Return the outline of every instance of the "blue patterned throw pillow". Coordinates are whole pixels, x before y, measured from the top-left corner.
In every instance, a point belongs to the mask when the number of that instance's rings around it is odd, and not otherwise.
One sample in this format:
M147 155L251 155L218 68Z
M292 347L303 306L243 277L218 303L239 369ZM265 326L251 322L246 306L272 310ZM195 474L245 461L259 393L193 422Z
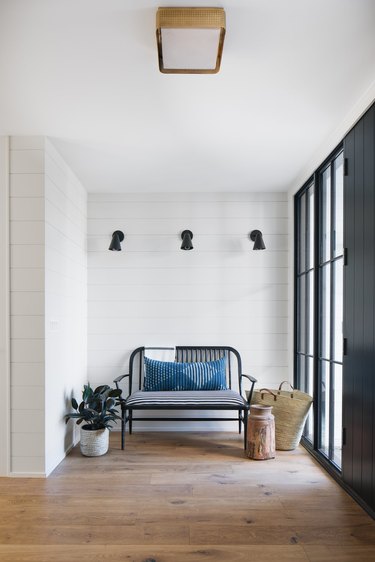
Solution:
M162 391L203 390L227 390L226 377L226 369L225 358L213 361L189 363L169 362L165 362L151 359L144 357L145 367L144 391Z

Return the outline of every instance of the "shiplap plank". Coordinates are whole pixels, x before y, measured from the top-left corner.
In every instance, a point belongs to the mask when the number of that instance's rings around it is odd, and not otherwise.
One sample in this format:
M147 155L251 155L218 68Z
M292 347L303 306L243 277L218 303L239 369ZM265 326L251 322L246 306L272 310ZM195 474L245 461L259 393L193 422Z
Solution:
M287 251L252 252L248 246L242 250L231 251L225 248L221 250L201 252L198 247L194 253L187 253L176 248L168 252L163 250L161 245L159 251L133 251L115 252L94 252L90 255L89 268L113 269L117 272L122 269L137 268L175 268L194 267L205 268L209 267L226 268L260 268L264 269L273 268L286 268Z
M10 323L11 331L10 329L11 338L18 339L40 339L44 338L45 332L44 326L45 322L44 320L44 316L40 315L34 316L36 315L25 316L27 315L19 316L13 316L12 314Z
M117 203L105 201L97 202L90 199L88 205L88 211L90 218L105 218L126 220L128 218L140 217L145 218L153 218L158 217L161 219L173 216L182 220L187 220L191 217L200 218L219 218L223 220L243 218L261 220L264 218L288 218L288 212L287 202L234 202L230 201L224 202L175 202L153 201L149 204L130 201L123 203ZM186 228L182 224L181 227Z
M125 269L120 269L113 273L109 270L98 268L89 269L89 281L95 280L96 284L103 284L109 287L119 285L125 287L129 284L136 284L148 281L154 285L167 283L171 284L188 283L192 286L203 282L209 285L214 284L220 279L221 284L231 284L234 288L238 281L250 283L249 285L253 283L288 284L288 268L253 268L244 266L240 268L222 267L206 267L198 266L194 267L192 259L183 267L173 266L172 262L168 268L146 267L142 268L136 267Z
M206 253L218 252L224 254L229 252L233 255L247 255L251 256L252 252L253 244L248 234L235 235L203 235L195 234L193 241L196 252L207 254ZM128 255L135 252L148 254L157 253L171 252L176 254L181 252L181 237L177 236L173 234L165 235L165 234L144 236L135 234L125 234L125 240L122 244L124 254ZM275 260L275 253L288 250L288 234L265 234L264 236L268 252ZM100 259L104 260L108 250L110 237L107 232L106 235L96 236L90 237L88 241L88 252L95 254ZM267 255L262 257L267 260ZM112 259L107 257L107 260Z
M173 318L198 316L213 317L223 316L235 319L246 317L251 317L254 319L287 318L288 314L288 305L287 301L274 301L267 303L256 301L248 301L244 298L242 299L207 301L202 300L196 301L175 301L175 306L169 308L168 315ZM88 315L90 318L98 320L102 319L133 318L139 317L154 318L160 319L164 316L166 312L164 303L159 301L150 301L145 311L142 306L142 301L104 301L92 301Z
M23 245L11 245L10 252L10 263L12 268L43 268L45 256L44 247L42 244L34 245Z
M13 221L27 221L31 217L35 220L41 221L44 220L44 211L45 213L44 198L42 197L10 197L10 219Z
M40 149L21 149L13 150L11 149L9 154L10 156L10 173L12 174L16 173L23 174L34 174L32 173L40 174L44 172L44 151Z
M181 220L173 215L161 218L153 216L146 219L143 215L139 217L130 217L118 219L98 217L94 218L88 214L88 237L110 237L113 231L119 229L124 231L125 235L152 236L164 235L169 236L174 235L177 244L180 239L181 232L186 228L192 231L195 237L207 235L214 236L228 235L244 237L248 236L253 229L259 228L265 236L270 235L284 235L288 233L288 219L284 217L262 217L260 224L258 218L240 217L218 217L214 218L210 217L198 218L192 215L188 220L188 224L183 224Z
M258 318L256 322L245 318L234 318L223 316L217 316L212 318L197 314L193 316L175 316L159 318L137 317L124 319L120 318L90 318L89 341L93 340L99 342L110 344L116 348L120 348L125 336L131 334L154 333L163 334L167 337L169 333L181 336L185 333L196 333L198 339L207 334L215 335L224 334L237 334L242 333L251 338L258 334L264 339L273 334L288 334L288 323L286 318Z
M43 150L45 145L45 138L42 136L38 136L26 135L24 136L19 135L15 136L10 136L10 150Z
M141 279L138 284L127 285L125 290L124 285L111 285L110 292L104 284L96 284L90 273L88 277L88 302L101 301L111 301L118 302L139 301L141 305L147 302L168 301L172 302L179 301L233 301L233 287L229 284L222 284L218 278L211 284L195 283L193 292L187 282L173 284L153 285L151 279ZM250 283L246 283L241 279L236 283L235 298L247 302L259 302L270 303L276 301L288 301L288 284L261 284L253 279Z
M129 357L132 350L142 345L145 340L147 345L165 345L166 340L170 346L171 339L171 335L160 334L156 336L151 332L142 332L142 334L133 334L124 336L122 345L117 348L113 346L109 349L88 345L88 367L117 367L122 372L127 372ZM175 345L194 345L198 342L199 346L203 340L206 345L225 345L229 340L237 349L241 349L240 345L244 338L244 334L222 333L199 334L186 332L182 335L176 333L175 340ZM284 367L288 366L288 354L287 350L264 350L254 349L251 355L251 360L248 368L253 369L269 367ZM253 374L257 378L256 371L251 372L247 369L248 374ZM246 337L250 341L252 337L250 334ZM135 345L130 346L131 342L136 342ZM260 381L262 387L262 381Z
M10 188L10 197L26 197L28 198L33 197L42 197L44 194L44 174L12 174L9 176Z
M168 203L171 201L178 202L242 202L250 202L287 201L288 197L287 192L219 192L215 193L207 192L193 192L189 193L171 192L152 193L136 192L131 193L90 193L90 201L105 201L114 203L125 202L139 202L148 203L156 201L158 202L162 201Z
M38 292L43 291L45 284L44 272L44 268L24 268L11 268L10 274L11 282L11 290L14 291L23 291L21 292L30 291L28 292L37 291Z
M12 363L12 387L23 387L36 386L43 387L45 380L44 365L44 361L40 363ZM13 392L17 393L17 389Z
M10 236L11 244L33 245L44 244L45 236L44 221L32 220L31 216L29 221L10 221Z

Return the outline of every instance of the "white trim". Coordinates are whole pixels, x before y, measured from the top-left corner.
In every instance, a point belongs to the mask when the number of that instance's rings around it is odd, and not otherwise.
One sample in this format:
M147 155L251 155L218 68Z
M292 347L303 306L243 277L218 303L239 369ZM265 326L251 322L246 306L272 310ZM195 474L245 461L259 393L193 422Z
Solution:
M312 174L322 163L342 140L346 135L369 108L375 100L375 79L369 87L346 115L337 128L333 130L329 136L322 143L298 176L292 183L288 191L290 197L292 196L302 187Z
M42 472L11 472L10 471L9 476L13 478L46 478L46 473Z
M2 398L2 405L0 409L0 476L10 476L10 275L9 246L9 137L0 137L0 375Z

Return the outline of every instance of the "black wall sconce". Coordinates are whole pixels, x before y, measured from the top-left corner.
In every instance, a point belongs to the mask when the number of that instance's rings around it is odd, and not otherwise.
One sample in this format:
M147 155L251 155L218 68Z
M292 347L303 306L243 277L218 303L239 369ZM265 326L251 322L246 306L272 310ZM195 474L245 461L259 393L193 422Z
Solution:
M266 249L263 238L262 233L260 230L254 230L249 234L250 239L254 242L253 250L262 250Z
M112 251L121 251L121 242L124 240L125 234L121 231L118 230L114 232L113 231L112 238L110 245L108 249Z
M190 230L184 230L181 234L182 243L181 245L181 249L184 250L192 250L193 246L192 242L193 234Z

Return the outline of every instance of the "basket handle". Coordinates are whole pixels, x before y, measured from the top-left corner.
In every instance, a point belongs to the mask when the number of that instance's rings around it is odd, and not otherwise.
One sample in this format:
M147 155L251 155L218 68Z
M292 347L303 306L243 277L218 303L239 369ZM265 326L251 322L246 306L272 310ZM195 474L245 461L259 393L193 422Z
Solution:
M275 401L277 400L277 395L269 389L267 388L263 388L258 391L261 393L261 398L263 401L264 394L267 393L271 394L274 398L274 402Z
M290 382L288 381L282 381L279 386L278 393L279 395L282 388L282 387L285 383L289 385L290 386L292 390L291 394L291 398L295 397L294 396L293 394L294 388Z

